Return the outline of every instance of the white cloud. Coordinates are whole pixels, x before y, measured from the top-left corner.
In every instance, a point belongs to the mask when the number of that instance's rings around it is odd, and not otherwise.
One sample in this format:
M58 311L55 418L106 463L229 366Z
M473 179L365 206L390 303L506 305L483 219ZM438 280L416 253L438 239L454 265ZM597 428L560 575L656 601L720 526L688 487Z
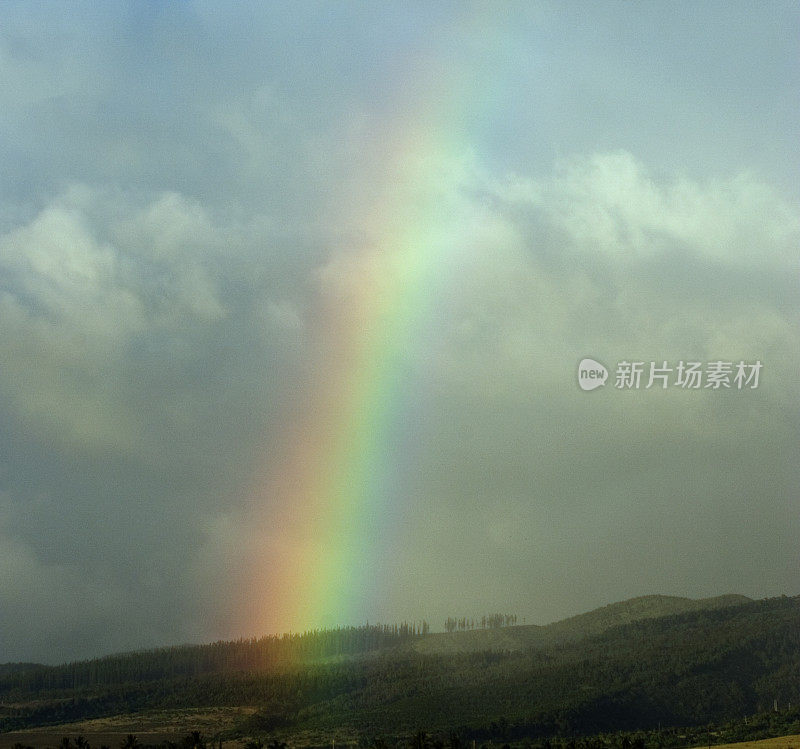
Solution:
M215 263L214 228L200 207L173 194L163 195L141 208L119 196L115 204L97 190L75 185L42 209L29 222L0 235L0 272L4 280L0 294L0 348L4 361L2 387L18 411L68 439L129 447L145 436L137 405L128 402L130 383L124 377L133 344L157 333L179 339L191 334L192 326L210 324L227 314L208 264Z
M722 180L695 181L681 176L653 176L632 154L622 151L575 157L559 164L551 175L535 178L492 178L476 166L471 155L444 158L423 187L437 199L422 223L416 223L418 205L404 203L401 196L414 190L401 182L393 215L402 219L381 237L371 223L374 211L365 210L375 244L370 249L340 250L317 272L318 287L348 329L368 323L357 316L363 299L414 298L419 317L413 324L427 331L425 336L413 335L405 352L418 360L443 392L452 390L477 397L532 403L541 388L570 387L564 373L586 354L607 358L770 357L775 400L787 397L788 377L797 360L796 334L783 306L776 305L774 284L784 283L800 241L800 222L796 211L768 186L745 174ZM402 233L405 216L411 229Z
M738 266L763 265L784 267L795 260L800 228L798 212L766 184L745 173L728 179L716 179L700 182L684 177L656 178L627 151L618 151L571 158L560 162L553 177L538 180L513 178L494 186L494 192L502 201L541 211L550 223L585 252L604 252L616 258L636 258L683 248L699 255Z

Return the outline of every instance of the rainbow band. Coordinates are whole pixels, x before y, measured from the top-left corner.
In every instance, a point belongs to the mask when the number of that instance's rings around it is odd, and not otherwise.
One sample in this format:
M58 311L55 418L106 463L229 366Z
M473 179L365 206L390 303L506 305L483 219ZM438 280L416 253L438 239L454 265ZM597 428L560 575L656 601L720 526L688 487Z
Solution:
M456 82L425 60L412 80L428 88L413 98L422 105L407 109L403 117L393 117L394 130L375 139L370 174L384 174L382 193L353 219L369 239L370 249L347 253L334 260L321 278L323 293L332 274L334 288L319 314L326 320L321 367L310 386L306 412L287 439L287 452L276 473L258 491L268 507L263 556L253 596L266 593L256 606L254 630L285 631L363 622L369 610L376 566L387 544L391 545L390 521L403 497L398 477L410 468L401 464L407 449L403 435L404 421L411 404L403 389L407 382L403 367L425 347L425 327L445 279L453 275L453 257L470 231L462 215L459 192L471 151L450 123L458 121L454 102L474 102L477 93L465 80ZM479 23L473 15L465 23Z

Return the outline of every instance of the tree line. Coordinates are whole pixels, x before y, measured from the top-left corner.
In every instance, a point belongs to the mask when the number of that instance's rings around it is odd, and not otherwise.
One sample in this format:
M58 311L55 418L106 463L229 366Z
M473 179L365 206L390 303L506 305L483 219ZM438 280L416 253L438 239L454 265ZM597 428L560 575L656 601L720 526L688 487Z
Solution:
M375 624L310 630L305 632L217 642L206 645L188 645L133 652L55 666L30 665L0 671L0 692L17 689L28 692L41 690L78 689L86 687L165 680L183 677L196 677L212 673L261 672L284 668L290 665L338 656L357 655L398 645L428 633L430 629L426 620L391 624Z
M782 712L800 704L800 599L763 600L721 609L698 611L636 621L573 640L557 638L526 649L506 652L420 652L414 647L390 647L362 657L288 661L284 667L261 671L236 669L137 682L126 681L73 688L24 689L22 685L36 669L10 669L0 680L0 732L154 710L253 705L258 711L241 719L240 736L252 736L326 731L333 725L353 735L367 732L402 735L421 725L438 732L460 727L477 742L502 738L506 741L618 731L651 730L658 726L705 726L777 707ZM373 636L395 644L401 636L413 638L422 625L359 632L351 644L368 644Z
M466 631L466 630L498 628L506 626L515 626L517 623L517 614L498 614L484 615L479 619L463 617L459 618L448 617L445 621L444 626L445 632Z

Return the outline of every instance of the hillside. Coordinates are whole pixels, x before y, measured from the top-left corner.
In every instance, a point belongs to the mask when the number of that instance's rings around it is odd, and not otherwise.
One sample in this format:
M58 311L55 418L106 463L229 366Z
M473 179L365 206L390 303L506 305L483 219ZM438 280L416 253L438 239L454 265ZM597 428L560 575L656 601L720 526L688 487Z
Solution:
M197 649L160 651L53 668L37 668L0 677L0 727L9 730L126 714L129 722L160 711L242 710L242 717L224 729L225 737L268 735L332 737L344 731L347 736L406 735L421 727L442 732L456 729L476 739L585 735L601 732L646 730L662 726L699 726L740 719L774 704L800 703L800 597L743 602L727 597L700 602L647 596L543 627L519 627L491 632L486 641L493 647L470 651L461 644L447 652L420 652L421 643L448 642L442 635L412 636L366 629L314 634L307 643L295 642L300 652L345 641L363 648L332 659L274 662L258 668L243 668L237 658L259 643L221 643ZM162 670L167 664L206 663L195 675ZM450 642L474 644L487 630L450 634ZM75 686L56 686L72 674ZM685 609L658 617L658 610ZM516 643L500 653L499 642ZM143 678L130 678L137 667ZM534 645L521 646L527 637Z
M569 640L600 633L609 628L637 621L675 615L695 611L711 610L751 603L752 599L742 595L729 594L710 598L696 599L659 595L642 596L606 606L551 624L544 628L549 639L553 641Z
M701 599L696 599L659 595L648 595L612 604L544 626L528 625L447 633L437 633L412 641L411 646L416 651L422 653L462 653L486 651L511 652L576 640L600 633L610 628L644 619L663 617L693 611L709 610L745 604L753 600L743 595L726 595Z
M41 668L46 668L41 664L36 663L14 662L9 663L4 663L0 664L0 677L7 674L11 674L16 672L29 671L32 669Z
M26 689L72 687L157 680L182 676L193 677L214 673L264 671L298 662L311 663L337 658L347 658L383 651L405 652L410 649L420 654L450 654L484 652L516 652L580 639L626 623L691 611L708 610L750 602L746 596L731 595L702 599L695 599L658 595L651 595L626 600L543 626L535 625L512 626L420 635L410 625L346 627L298 634L265 637L203 645L187 645L112 655L90 660L50 667L38 664L16 663L0 664L0 688L18 685Z

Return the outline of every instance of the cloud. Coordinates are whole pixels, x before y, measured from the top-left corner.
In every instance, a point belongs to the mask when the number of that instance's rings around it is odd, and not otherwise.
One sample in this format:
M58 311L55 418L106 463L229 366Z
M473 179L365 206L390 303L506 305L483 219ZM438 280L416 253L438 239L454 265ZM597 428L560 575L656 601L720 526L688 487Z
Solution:
M213 3L92 7L6 2L0 36L0 186L0 575L0 625L13 636L8 656L50 659L246 633L247 608L270 584L269 571L251 562L283 554L271 513L283 498L258 494L264 476L279 471L297 425L314 425L307 384L350 373L361 333L382 331L372 310L393 316L396 407L387 462L396 472L373 599L343 618L445 617L461 607L514 609L534 622L638 593L714 594L735 588L755 596L792 591L795 465L798 345L796 117L791 108L797 79L792 12L711 14L695 28L662 6L562 13L540 8L509 18L435 10L277 5L264 14ZM620 392L610 386L620 359L662 360L762 358L762 384L748 393ZM575 366L588 355L610 368L609 386L584 394L575 384ZM62 608L56 625L49 598Z
M440 209L424 214L436 247L406 346L396 352L411 396L399 418L412 436L396 457L404 506L377 580L384 595L365 602L364 617L445 616L454 605L529 607L546 598L541 618L640 592L714 593L744 584L759 595L757 573L743 570L744 561L760 558L756 547L797 528L785 502L793 471L786 455L794 427L798 358L788 249L799 239L796 212L769 187L746 175L708 182L654 175L629 153L616 152L571 158L546 175L523 177L480 169L474 154L444 158L427 190ZM240 634L252 602L251 587L271 584L256 560L270 558L268 520L252 491L260 472L271 472L296 419L302 419L306 376L330 367L346 325L361 324L354 301L417 279L407 262L408 236L379 230L371 213L357 250L348 240L358 228L358 211L313 250L302 226L293 235L263 213L228 212L174 191L126 191L76 183L16 222L0 236L3 445L26 440L5 466L0 573L8 580L0 599L13 637L24 638L20 623L55 601L66 610L57 627L42 619L18 649L21 657L68 657L116 649ZM612 367L618 359L759 358L765 363L762 386L752 393L620 392L609 386L588 395L577 390L574 367L588 354ZM650 564L634 542L660 527L670 534ZM149 623L144 629L121 624L132 601ZM748 540L737 528L773 512ZM706 533L716 544L690 559ZM757 569L786 561L778 552ZM565 594L563 579L581 580ZM422 216L413 200L408 215Z
M476 195L489 195L494 202L494 220L509 227L505 237L483 243L483 257L465 270L461 288L468 289L454 339L474 337L478 319L495 320L495 338L540 340L542 352L563 345L577 353L590 347L628 353L678 355L682 346L685 355L745 355L767 350L791 355L793 334L789 313L796 294L789 280L800 232L797 211L766 185L746 175L704 184L681 177L654 178L630 153L620 152L571 159L555 168L553 176L536 179L507 178L473 186Z
M245 491L260 440L271 444L270 423L283 408L303 356L304 301L298 280L307 261L277 254L274 224L259 214L243 220L227 218L174 191L151 194L75 184L19 220L0 236L0 437L0 486L8 492L0 506L1 575L14 583L1 587L0 604L15 657L58 659L216 636L215 621L202 616L210 595L221 598L218 582L236 573L236 543L220 545L206 528L247 502ZM53 607L64 607L57 620L50 616Z
M43 208L28 222L0 235L0 267L4 280L0 301L2 340L0 347L5 361L3 389L17 411L46 422L54 436L125 448L145 437L138 404L131 401L133 383L127 380L127 370L136 348L166 337L175 341L163 364L173 367L197 332L218 322L227 315L214 280L215 251L212 227L200 207L173 194L160 195L141 208L122 199L113 208L101 193L85 186L74 186Z
M799 241L797 211L767 185L747 175L702 182L679 176L654 176L629 153L616 152L571 159L548 176L491 178L474 172L454 182L448 198L460 207L453 215L474 217L477 231L438 231L444 242L438 250L457 259L436 280L424 330L404 353L419 379L410 388L424 404L400 417L412 435L414 475L405 476L405 523L398 546L407 549L392 585L398 600L411 609L417 599L435 600L449 590L453 599L438 606L442 616L459 601L484 598L463 580L513 581L504 592L526 590L530 601L566 600L563 580L581 580L573 601L594 594L598 604L629 591L690 591L698 595L759 584L750 560L763 557L758 547L797 528L797 519L784 513L795 471L789 452L798 423L796 370L800 368L792 249ZM618 391L613 388L613 367L622 359L673 363L683 360L762 360L765 369L757 392ZM612 368L609 386L590 395L577 390L574 367L588 354ZM336 257L326 270L339 280L369 277L382 254ZM649 563L640 539L663 533L668 537ZM788 575L772 576L775 591L792 585ZM788 569L789 556L769 562L773 569ZM543 579L529 580L530 569L543 570ZM743 521L760 540L745 538Z
M504 204L537 210L546 215L548 223L586 251L609 254L619 260L640 258L684 248L697 255L736 266L766 265L773 268L791 264L794 259L792 248L800 229L796 210L768 185L751 175L743 173L728 179L716 179L703 182L680 176L667 176L657 179L627 151L571 157L558 163L554 175L546 180L511 178L496 184L492 191Z

